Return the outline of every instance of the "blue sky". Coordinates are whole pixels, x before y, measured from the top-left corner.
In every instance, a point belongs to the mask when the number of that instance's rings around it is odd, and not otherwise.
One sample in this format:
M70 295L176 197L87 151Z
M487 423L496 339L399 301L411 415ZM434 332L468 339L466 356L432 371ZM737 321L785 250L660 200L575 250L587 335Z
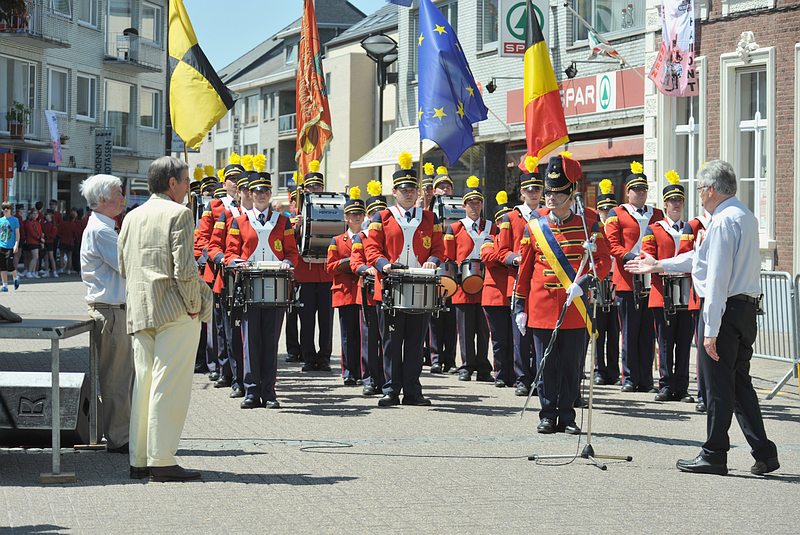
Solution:
M184 4L188 12L202 49L216 70L219 70L294 20L302 15L303 0L184 0ZM366 14L374 12L385 4L385 0L349 0L352 4Z

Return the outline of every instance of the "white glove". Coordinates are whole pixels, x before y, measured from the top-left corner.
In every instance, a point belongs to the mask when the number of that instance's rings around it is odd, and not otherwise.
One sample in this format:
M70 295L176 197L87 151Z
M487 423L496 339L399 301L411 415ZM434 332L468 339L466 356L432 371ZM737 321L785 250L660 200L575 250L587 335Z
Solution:
M573 282L567 289L567 305L571 304L574 299L583 296L583 290L580 285Z
M595 242L593 241L584 241L583 246L582 244L583 249L589 251L590 249L593 254L597 251L597 246Z
M515 318L515 322L520 333L523 335L526 333L528 314L521 312L516 314Z

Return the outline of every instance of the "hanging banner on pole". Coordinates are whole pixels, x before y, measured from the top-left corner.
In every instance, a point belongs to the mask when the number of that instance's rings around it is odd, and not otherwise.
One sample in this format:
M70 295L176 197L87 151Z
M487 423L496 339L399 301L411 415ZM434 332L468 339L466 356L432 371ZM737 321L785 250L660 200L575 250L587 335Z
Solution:
M698 95L698 82L696 74L695 53L694 45L695 39L694 0L662 0L661 5L662 31L662 41L658 55L648 76L654 83L660 92L668 96L677 97L686 97Z

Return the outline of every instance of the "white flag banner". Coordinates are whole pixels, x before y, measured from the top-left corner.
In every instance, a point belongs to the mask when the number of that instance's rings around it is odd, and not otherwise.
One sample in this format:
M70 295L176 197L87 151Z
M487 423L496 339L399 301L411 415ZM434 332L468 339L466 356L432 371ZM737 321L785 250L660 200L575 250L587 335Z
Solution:
M694 0L661 0L662 41L658 55L653 66L648 75L662 93L668 96L683 97L694 96L698 94L698 81L696 76L695 53L694 47L695 37Z

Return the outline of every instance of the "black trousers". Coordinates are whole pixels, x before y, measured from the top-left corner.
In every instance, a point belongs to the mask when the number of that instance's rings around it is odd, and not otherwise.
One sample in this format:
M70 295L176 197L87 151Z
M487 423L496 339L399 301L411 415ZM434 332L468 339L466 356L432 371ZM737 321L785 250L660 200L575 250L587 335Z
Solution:
M420 380L423 363L423 354L424 330L430 319L430 314L409 314L397 311L394 316L388 317L388 312L384 322L384 367L385 383L382 390L385 395L399 395L402 391L405 396L413 399L422 395Z
M429 325L429 344L431 355L431 361L432 365L438 365L444 368L455 368L456 330L456 315L453 309L454 305L448 301L449 311L441 311L437 317L430 316Z
M207 336L208 332L208 327L206 323L201 323L201 333L196 354L195 365L195 373L206 373L208 369L206 361Z
M659 390L668 392L674 395L682 397L688 394L689 378L689 366L691 343L694 330L694 323L691 312L687 310L679 311L665 319L664 308L652 308L657 333L659 357Z
M501 380L508 386L514 385L515 379L513 360L513 332L516 328L509 313L509 306L483 306L488 323L493 350L495 380Z
M624 383L633 385L642 392L653 388L653 382L652 371L654 355L654 350L653 346L655 335L653 316L645 301L640 304L640 308L636 310L632 291L617 291L617 298L622 334L622 359Z
M606 383L613 384L618 380L620 375L619 364L619 345L620 331L619 314L616 306L612 306L609 312L604 312L598 308L595 324L598 333L598 337L595 344L595 355L594 376L602 378Z
M488 359L489 329L487 321L482 308L480 304L455 304L455 308L458 337L462 365L460 369L470 372L491 373L492 367Z
M285 309L281 308L257 308L251 307L244 314L242 325L242 331L244 346L244 382L245 396L261 402L276 400L275 386L277 375L277 365L278 345Z
M301 356L301 349L298 330L299 310L297 307L292 307L291 311L287 311L286 316L286 321L285 330L287 354L294 356Z
M225 351L219 354L219 371L220 375L231 382L233 387L235 385L241 386L243 377L243 344L241 326L241 322L235 321L233 317L228 314L227 305L224 298L221 298L221 306L223 313L223 325L224 333Z
M384 382L383 353L382 333L384 326L384 315L382 305L373 306L366 306L362 314L362 334L361 338L362 372L362 380L365 385L372 385L378 389L382 389Z
M225 335L225 313L223 307L224 296L215 293L213 296L213 313L211 325L210 338L214 341L209 344L209 351L207 357L207 364L210 372L222 373L222 362L227 360L226 352L228 344Z
M534 343L531 329L527 328L524 336L519 330L516 325L513 312L509 311L509 318L512 323L513 339L513 359L515 379L515 383L521 383L530 389L536 375L538 363L537 350Z
M716 349L720 361L711 360L702 343L698 345L698 356L701 372L705 378L707 413L707 439L702 448L702 456L713 463L725 463L730 445L728 433L734 414L756 460L764 461L777 456L777 449L774 443L767 438L757 396L751 381L750 366L757 331L756 316L757 304L728 298L716 342ZM697 331L701 336L705 327L701 313Z
M361 379L362 375L361 365L362 357L361 349L362 347L361 341L362 335L361 328L362 324L361 305L353 304L337 307L339 315L341 335L341 349L342 377L345 379Z
M549 418L557 421L559 426L575 423L574 404L579 394L580 375L582 367L582 361L586 352L586 329L561 329L550 354L545 363L541 363L553 331L548 329L532 329L532 336L538 361L537 366L543 367L539 381L536 385L541 406L540 419Z
M331 282L315 282L313 283L302 283L300 290L300 301L304 304L300 311L300 342L303 359L306 364L329 364L332 351L332 334L333 314L331 286ZM318 350L316 350L314 339L317 325L319 329Z
M697 392L697 398L698 402L704 402L705 398L705 390L706 388L704 379L700 370L699 357L696 361ZM701 316L701 311L697 310L698 311L692 311L692 319L694 327L694 337L695 345L698 349L702 344L702 332L699 331L699 320Z

